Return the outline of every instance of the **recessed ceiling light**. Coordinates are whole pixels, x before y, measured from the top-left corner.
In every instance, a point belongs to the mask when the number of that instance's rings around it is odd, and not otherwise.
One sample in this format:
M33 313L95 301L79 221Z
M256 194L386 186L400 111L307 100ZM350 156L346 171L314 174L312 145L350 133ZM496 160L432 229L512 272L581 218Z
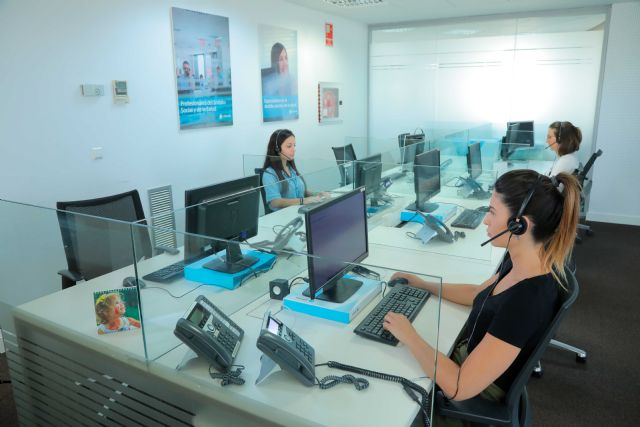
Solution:
M360 7L373 6L383 4L386 0L324 0L325 2L338 7L347 8Z
M450 30L445 32L445 34L453 35L464 36L472 35L478 32L477 30L465 29L453 29L455 30Z

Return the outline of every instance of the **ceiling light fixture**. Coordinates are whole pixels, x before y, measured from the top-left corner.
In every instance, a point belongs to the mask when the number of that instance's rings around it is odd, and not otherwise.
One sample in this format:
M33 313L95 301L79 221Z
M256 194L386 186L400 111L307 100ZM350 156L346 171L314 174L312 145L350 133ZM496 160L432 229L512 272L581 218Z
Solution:
M360 7L373 6L383 4L386 0L324 0L325 2L338 7L347 8Z

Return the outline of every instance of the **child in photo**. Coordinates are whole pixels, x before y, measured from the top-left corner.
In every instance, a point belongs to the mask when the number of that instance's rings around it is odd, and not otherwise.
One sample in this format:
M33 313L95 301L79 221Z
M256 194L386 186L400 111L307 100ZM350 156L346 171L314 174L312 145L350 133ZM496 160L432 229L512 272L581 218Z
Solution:
M98 325L98 334L106 334L114 332L130 330L136 328L140 328L140 322L135 318L125 316L126 307L121 298L120 294L115 292L100 295L95 301L95 308L96 318Z

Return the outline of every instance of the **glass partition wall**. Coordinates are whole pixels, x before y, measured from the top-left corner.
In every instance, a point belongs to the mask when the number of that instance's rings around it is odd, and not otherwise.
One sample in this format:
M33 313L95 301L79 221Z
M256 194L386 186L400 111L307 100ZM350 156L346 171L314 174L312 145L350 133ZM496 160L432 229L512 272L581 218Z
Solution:
M531 145L545 147L547 127L555 121L569 121L581 128L583 137L580 159L584 164L592 151L593 130L604 36L608 18L608 11L604 7L505 17L497 16L413 23L409 25L377 26L371 29L369 67L369 135L390 136L422 128L426 134L435 133L437 139L444 139L442 123L454 123L458 125L443 127L476 128L472 123L490 123L490 132L485 125L469 135L468 139L496 143L507 137L506 143L512 143L509 133L520 125L531 126Z

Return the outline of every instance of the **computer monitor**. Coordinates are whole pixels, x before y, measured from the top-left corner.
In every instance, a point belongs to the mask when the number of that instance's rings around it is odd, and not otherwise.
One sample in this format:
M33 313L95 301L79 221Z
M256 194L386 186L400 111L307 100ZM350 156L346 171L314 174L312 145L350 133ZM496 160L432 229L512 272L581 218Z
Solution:
M257 235L260 197L259 189L260 185L258 174L209 186L185 191L185 204L186 208L185 231L188 233L228 240L244 240ZM220 259L215 259L203 265L205 268L230 274L236 273L256 263L256 258L243 255L238 242L229 242L221 247L202 237L185 236L185 262L189 263L215 253L224 247L226 254Z
M425 138L424 134L410 135L412 134L402 134L398 137L401 159L400 163L403 167L402 170L404 171L408 170L411 164L413 164L416 155L422 154L424 152L425 144Z
M419 210L423 212L432 212L438 208L438 203L428 202L431 198L440 193L441 188L440 165L440 149L434 149L416 156L414 164L414 187L416 195L416 202L406 207L407 210Z
M355 163L355 175L354 188L365 187L366 196L370 201L371 206L378 206L378 196L381 190L381 181L382 171L381 154L377 154L361 159Z
M515 151L518 146L527 146L534 147L534 121L518 121L516 122L508 122L506 135L502 138L501 154L502 160L507 160L511 154Z
M467 164L469 176L470 178L475 180L477 178L482 174L482 163L481 156L480 143L478 142L469 145L467 155Z
M355 263L359 262L368 256L368 241L365 192L364 188L359 188L316 207L305 214L308 261L309 287L303 294L312 299L316 298L339 303L346 301L358 290L362 283L359 281L342 277L353 267L349 263Z

